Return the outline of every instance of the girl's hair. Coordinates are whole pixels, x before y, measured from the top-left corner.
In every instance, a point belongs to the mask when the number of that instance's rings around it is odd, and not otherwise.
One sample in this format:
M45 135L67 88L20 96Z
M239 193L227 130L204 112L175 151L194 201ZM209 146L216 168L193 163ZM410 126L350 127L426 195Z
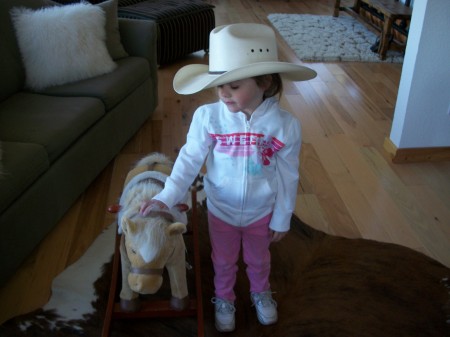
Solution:
M270 84L268 88L265 92L264 94L264 98L268 98L277 95L281 97L283 89L283 85L281 77L278 73L263 75L262 75L254 77L255 80L258 86L262 86L267 82L265 81L270 81Z

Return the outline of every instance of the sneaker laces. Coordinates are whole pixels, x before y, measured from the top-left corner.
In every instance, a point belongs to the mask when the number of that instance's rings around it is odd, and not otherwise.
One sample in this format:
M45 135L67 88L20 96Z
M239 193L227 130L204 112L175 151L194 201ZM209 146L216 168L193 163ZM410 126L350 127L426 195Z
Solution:
M253 293L252 296L253 302L253 306L260 305L264 307L273 306L277 307L277 303L272 297L272 292L270 291L264 291L266 292L257 293Z
M216 311L217 311L224 314L231 314L235 312L236 310L234 305L232 302L224 300L220 298L213 297L210 301L214 304L216 304Z

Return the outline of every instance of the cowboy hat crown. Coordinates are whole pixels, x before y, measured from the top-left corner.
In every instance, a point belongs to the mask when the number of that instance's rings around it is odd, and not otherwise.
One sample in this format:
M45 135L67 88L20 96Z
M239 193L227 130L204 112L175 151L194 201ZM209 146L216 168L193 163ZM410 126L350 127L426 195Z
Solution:
M226 72L240 67L259 62L269 62L278 61L276 40L273 32L268 26L252 24L237 24L233 25L219 27L213 30L210 35L210 56L209 73L215 73Z
M266 25L249 23L239 23L230 25L220 26L212 30L210 34L210 42L209 65L197 64L189 65L182 68L176 73L173 83L175 91L181 94L192 94L204 89L228 83L242 79L266 74L279 73L283 77L295 81L309 80L316 76L316 72L309 68L297 64L278 61L277 45L274 31Z

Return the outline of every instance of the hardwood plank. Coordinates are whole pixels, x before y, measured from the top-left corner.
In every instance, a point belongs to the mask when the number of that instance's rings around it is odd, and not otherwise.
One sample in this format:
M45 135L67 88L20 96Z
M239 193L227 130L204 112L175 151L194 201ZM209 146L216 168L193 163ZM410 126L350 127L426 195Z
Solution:
M321 161L312 146L308 144L303 144L301 158L301 179L308 181L308 185L312 188L312 191L317 197L326 217L327 222L332 223L334 230L329 234L335 234L341 236L352 238L356 238L361 236L353 220L349 214L343 202L335 188L333 182L321 163ZM304 183L300 182L301 186Z
M343 109L353 118L356 124L354 129L347 128L346 133L350 136L354 135L353 139L358 142L359 145L373 146L379 149L384 149L383 145L387 135L389 133L391 122L386 120L379 120L373 119L371 114L366 112L365 107L357 102L348 97L339 97L338 101Z
M107 205L105 197L108 193L113 169L113 165L111 162L104 170L88 188L80 199L81 204L80 206L84 211L80 211L77 219L78 225L74 228L75 232L64 239L67 245L70 249L69 255L67 263L69 265L78 260L89 247L97 236L111 223L105 219ZM90 223L96 224L92 226L86 226Z
M378 179L376 175L372 170L372 163L367 162L361 152L361 149L352 143L344 135L333 135L333 144L335 149L339 154L353 178L365 197L370 201L374 211L379 213L382 217L382 222L379 226L384 226L389 236L389 242L394 242L411 248L420 251L422 246L416 236L416 234L412 229L408 220L395 203L391 196L383 187L383 181Z
M444 228L440 228L431 214L426 215L421 206L421 203L416 202L414 195L405 186L390 168L388 164L373 149L365 147L361 149L365 159L369 164L373 171L378 177L383 189L391 196L392 200L407 220L409 225L414 232L416 236L423 246L427 247L432 256L446 264L450 264L449 243L443 231ZM446 231L448 235L450 231Z
M330 224L326 219L327 217L325 211L323 210L317 197L315 194L299 194L296 202L295 213L302 221L306 223L312 227L323 232L336 235L333 228Z
M334 183L337 190L356 225L362 238L384 242L392 242L384 226L382 226L382 219L379 212L373 209L371 205L359 187L354 181L344 180Z
M336 121L332 114L331 114L323 100L318 96L313 87L314 83L304 82L299 90L305 101L305 105L312 107L315 111L314 114L322 129L326 135L337 134L342 134L343 130Z

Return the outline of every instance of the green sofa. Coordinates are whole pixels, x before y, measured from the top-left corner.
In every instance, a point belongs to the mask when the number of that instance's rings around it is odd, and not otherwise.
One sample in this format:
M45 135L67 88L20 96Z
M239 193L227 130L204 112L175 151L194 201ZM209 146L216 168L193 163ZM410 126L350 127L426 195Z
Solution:
M19 6L34 9L50 5L46 0L0 0L0 119L0 216L0 286L4 285L41 241L58 222L80 195L151 115L157 103L156 25L152 21L115 18L125 54L113 59L117 66L112 72L73 82L34 90L26 87L26 70L9 9ZM117 9L113 3L113 15Z

